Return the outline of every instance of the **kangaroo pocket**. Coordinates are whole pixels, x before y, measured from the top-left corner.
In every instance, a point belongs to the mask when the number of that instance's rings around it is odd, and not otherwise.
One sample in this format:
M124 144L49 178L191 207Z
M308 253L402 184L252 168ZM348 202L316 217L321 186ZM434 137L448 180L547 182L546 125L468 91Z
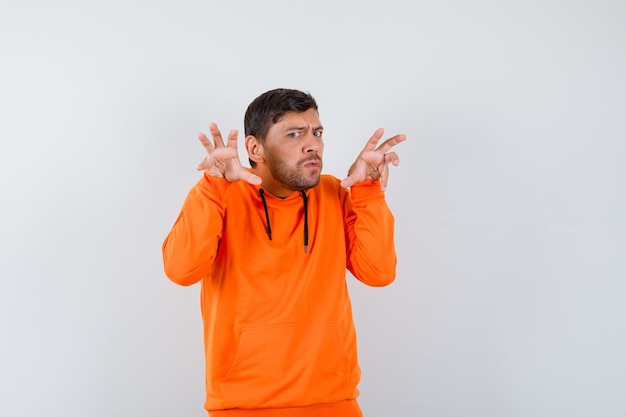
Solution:
M279 325L259 327L244 327L241 332L240 342L231 368L221 384L223 398L228 407L254 408L304 405L337 401L351 397L355 388L350 385L348 358L344 348L344 342L335 323L322 322L318 323Z

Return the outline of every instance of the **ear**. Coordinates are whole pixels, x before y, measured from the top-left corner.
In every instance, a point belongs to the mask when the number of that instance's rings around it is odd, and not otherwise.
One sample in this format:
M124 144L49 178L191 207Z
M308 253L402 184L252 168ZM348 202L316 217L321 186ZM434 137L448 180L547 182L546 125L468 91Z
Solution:
M244 144L248 154L249 159L257 163L264 161L264 149L262 143L254 136L250 135L245 138Z

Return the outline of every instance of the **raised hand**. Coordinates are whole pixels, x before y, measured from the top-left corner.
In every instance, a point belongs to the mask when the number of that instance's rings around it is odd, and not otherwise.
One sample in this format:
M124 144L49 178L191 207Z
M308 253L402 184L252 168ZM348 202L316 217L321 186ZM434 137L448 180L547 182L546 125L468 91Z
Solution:
M377 147L378 143L383 136L384 130L380 128L373 134L348 171L348 176L340 182L342 187L349 187L355 184L368 180L376 180L380 179L381 185L381 190L385 190L387 186L389 171L388 164L390 163L396 166L399 164L399 158L395 152L388 152L391 148L406 139L406 135L400 134L384 141L381 145Z
M195 168L200 171L204 170L211 176L223 178L230 182L234 182L242 180L254 185L260 185L262 181L261 178L243 167L240 162L238 155L237 144L238 130L230 130L228 137L227 145L225 146L219 130L216 124L212 122L209 125L209 130L214 142L213 144L204 133L199 133L198 138L208 153L203 161Z

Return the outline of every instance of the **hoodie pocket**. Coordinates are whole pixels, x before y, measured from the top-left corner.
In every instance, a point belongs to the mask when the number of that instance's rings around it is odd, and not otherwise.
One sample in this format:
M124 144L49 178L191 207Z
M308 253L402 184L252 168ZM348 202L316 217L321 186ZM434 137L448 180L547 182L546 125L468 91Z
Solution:
M349 362L336 323L321 322L319 323L280 325L259 327L247 327L242 329L238 349L233 363L221 385L223 398L229 407L255 408L304 405L337 401L352 397L355 387L351 387L349 375Z

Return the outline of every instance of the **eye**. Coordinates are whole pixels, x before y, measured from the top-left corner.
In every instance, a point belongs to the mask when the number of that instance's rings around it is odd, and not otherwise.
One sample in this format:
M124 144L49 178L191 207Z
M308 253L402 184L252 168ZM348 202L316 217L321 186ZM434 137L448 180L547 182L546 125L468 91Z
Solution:
M299 131L295 131L290 133L286 136L293 138L295 138L300 137L300 133Z
M323 132L321 131L316 131L312 134L314 134L314 136L319 137L321 137Z

